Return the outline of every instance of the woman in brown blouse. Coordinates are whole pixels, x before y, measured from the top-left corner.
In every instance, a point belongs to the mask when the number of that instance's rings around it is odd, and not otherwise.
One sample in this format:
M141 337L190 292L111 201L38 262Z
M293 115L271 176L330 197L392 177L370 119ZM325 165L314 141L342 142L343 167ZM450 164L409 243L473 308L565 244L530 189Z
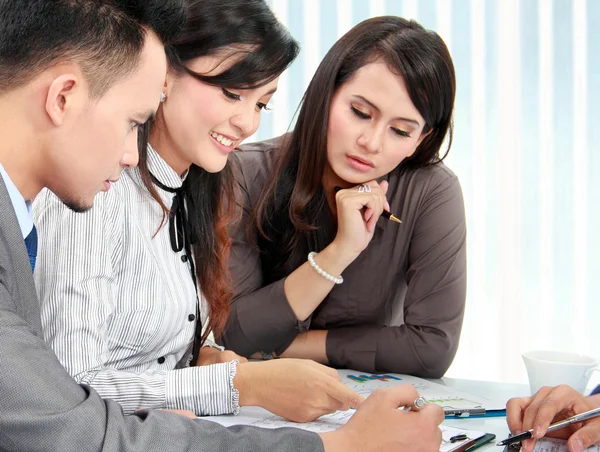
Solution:
M249 146L235 156L243 220L234 229L231 268L235 293L223 344L244 356L310 358L325 364L371 372L394 372L440 378L449 367L457 350L464 312L466 285L466 227L461 189L457 177L442 162L451 144L456 75L447 47L436 33L423 29L419 24L397 17L378 17L362 22L341 38L325 56L306 92L294 131L281 138ZM399 224L380 217L385 209L403 221ZM449 145L442 150L446 137Z

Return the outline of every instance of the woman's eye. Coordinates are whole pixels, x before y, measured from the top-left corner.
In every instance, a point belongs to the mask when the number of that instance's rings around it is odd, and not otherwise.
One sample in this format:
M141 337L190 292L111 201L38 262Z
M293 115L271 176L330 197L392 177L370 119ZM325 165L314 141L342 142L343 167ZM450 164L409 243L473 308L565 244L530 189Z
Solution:
M393 132L400 136L410 138L410 134L409 133L399 129L392 127Z
M353 106L351 106L351 110L353 111L355 115L362 119L371 119L371 117L369 114L365 113Z
M230 99L235 100L240 100L241 98L241 96L237 94L231 92L224 88L222 88L222 91L225 96Z
M257 109L260 111L272 111L272 108L269 108L267 104L260 102L259 102L255 105L257 105Z

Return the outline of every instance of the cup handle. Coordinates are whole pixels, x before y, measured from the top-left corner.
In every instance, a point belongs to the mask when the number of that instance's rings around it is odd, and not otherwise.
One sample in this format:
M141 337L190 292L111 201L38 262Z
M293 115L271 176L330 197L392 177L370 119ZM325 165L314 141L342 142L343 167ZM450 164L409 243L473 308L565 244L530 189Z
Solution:
M600 366L597 366L586 370L584 373L585 378L590 378L592 373L595 372L600 372Z

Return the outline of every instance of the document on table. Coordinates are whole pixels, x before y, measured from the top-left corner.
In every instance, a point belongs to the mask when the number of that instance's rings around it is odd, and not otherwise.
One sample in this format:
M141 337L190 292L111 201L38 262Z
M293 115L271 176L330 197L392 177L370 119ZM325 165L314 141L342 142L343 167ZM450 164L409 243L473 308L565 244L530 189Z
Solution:
M534 448L534 452L569 452L566 440L551 438L543 438L538 440L537 440ZM516 452L520 450L520 443L515 445L510 445L505 447L504 452ZM597 445L587 448L586 451L596 452L600 452L600 446Z
M377 389L404 384L411 384L429 402L441 405L446 412L449 406L453 408L459 406L466 410L475 407L481 407L486 410L495 410L504 409L504 401L500 402L482 398L460 392L450 387L412 376L397 374L368 374L350 370L337 370L343 382L357 393L367 396ZM321 417L315 421L302 424L291 422L258 407L243 407L240 414L236 416L213 416L203 418L219 423L224 426L247 425L265 428L293 427L307 430L318 433L325 433L336 429L344 425L354 413L354 410L340 411ZM445 440L442 444L441 452L449 452L466 442L484 436L484 432L464 431L442 425L442 432ZM462 442L448 443L450 437L460 434L465 432L469 438Z
M401 384L412 384L419 394L431 403L435 403L443 407L447 414L453 414L463 411L469 411L473 414L480 414L476 411L504 411L506 400L495 400L476 396L458 391L453 388L413 376L389 373L385 374L370 374L344 369L338 371L344 383L357 393L367 396L377 389L394 386Z
M533 452L568 452L567 441L559 439L549 438L544 438L537 441ZM593 446L585 450L587 451L600 452L600 446Z
M241 425L247 425L258 427L271 429L285 427L291 427L311 431L317 433L324 433L338 429L346 423L354 413L354 410L340 411L320 417L318 420L301 424L289 421L281 417L270 414L265 415L266 411L258 408L245 409L239 416L214 416L203 418L209 420L219 423L224 426ZM486 433L477 431L453 428L448 426L442 425L440 427L443 439L440 452L449 452L470 441L476 439L481 438ZM461 434L467 434L467 439L461 441L451 442L451 438Z

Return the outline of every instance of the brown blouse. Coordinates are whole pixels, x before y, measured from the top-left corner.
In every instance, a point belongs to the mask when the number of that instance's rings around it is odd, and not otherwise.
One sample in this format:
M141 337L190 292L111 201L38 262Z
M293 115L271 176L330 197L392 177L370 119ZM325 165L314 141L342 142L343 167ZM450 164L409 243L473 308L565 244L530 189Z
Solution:
M239 167L237 177L241 189L239 203L243 206L242 219L231 232L233 242L230 266L234 288L234 295L228 327L223 337L223 345L246 357L257 351L282 353L299 333L312 329L328 329L326 352L331 366L374 372L396 372L432 378L441 377L451 364L458 346L464 312L466 293L466 225L462 193L457 177L443 164L410 171L390 173L388 195L391 211L404 222L400 225L380 217L372 241L359 257L343 272L344 283L335 286L310 318L303 322L297 319L286 298L284 291L284 278L269 284L263 282L270 280L259 250L248 240L247 225L251 212L272 173L278 143L277 139L244 146L245 152L235 152L231 163ZM331 220L321 226L330 231L331 240L335 235L335 226Z

